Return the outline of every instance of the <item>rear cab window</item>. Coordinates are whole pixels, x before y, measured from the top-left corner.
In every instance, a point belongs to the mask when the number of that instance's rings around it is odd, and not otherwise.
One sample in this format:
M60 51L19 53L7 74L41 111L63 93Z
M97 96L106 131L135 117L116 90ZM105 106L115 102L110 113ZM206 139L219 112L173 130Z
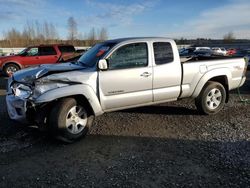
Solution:
M173 62L174 60L174 58L173 51L171 43L167 42L154 42L153 45L154 52L155 64L157 65L161 65Z

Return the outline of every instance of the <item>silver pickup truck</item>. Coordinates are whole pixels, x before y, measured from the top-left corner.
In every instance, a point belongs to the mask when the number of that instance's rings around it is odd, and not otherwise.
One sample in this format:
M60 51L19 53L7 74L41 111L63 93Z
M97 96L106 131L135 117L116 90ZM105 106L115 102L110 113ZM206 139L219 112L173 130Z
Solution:
M177 47L173 40L164 38L126 38L124 39L109 40L95 45L80 58L77 62L54 65L44 65L19 71L14 74L8 81L8 86L6 99L7 103L8 113L11 119L30 124L34 123L41 128L48 128L59 138L64 141L71 142L85 135L93 122L95 116L108 112L148 105L163 103L189 97L194 98L198 110L205 114L213 114L220 111L229 98L229 91L242 86L246 79L245 74L246 74L247 64L243 58L236 58L216 60L195 60L181 63Z

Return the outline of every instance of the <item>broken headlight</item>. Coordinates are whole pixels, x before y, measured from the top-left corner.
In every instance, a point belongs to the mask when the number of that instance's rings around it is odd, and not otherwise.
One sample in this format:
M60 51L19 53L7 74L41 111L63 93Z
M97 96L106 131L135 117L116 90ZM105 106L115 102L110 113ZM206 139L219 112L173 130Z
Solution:
M30 97L32 94L32 90L29 86L19 83L14 83L14 85L13 83L11 87L13 94L17 97L18 97L22 99L26 99Z

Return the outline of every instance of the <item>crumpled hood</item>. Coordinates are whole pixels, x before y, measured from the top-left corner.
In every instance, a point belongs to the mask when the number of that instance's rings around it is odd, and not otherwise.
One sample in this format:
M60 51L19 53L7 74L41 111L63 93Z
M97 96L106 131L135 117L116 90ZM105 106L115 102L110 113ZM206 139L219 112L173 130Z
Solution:
M61 64L54 64L52 65L46 64L31 68L24 69L17 72L13 74L13 80L14 80L21 83L26 83L31 84L36 80L44 76L50 75L51 74L65 72L83 69L87 68L83 66L71 63L63 63Z

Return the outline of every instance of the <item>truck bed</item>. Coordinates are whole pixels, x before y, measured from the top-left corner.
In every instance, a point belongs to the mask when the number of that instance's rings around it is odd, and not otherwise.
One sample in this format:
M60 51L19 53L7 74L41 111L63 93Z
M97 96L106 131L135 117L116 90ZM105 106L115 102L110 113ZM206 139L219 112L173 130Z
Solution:
M242 68L244 68L244 64L245 64L244 58L232 58L228 57L206 58L203 57L202 59L195 59L191 61L191 60L184 63L182 63L183 74L182 83L182 92L180 98L184 98L193 96L193 93L198 84L202 77L206 76L210 72L215 72L217 68L218 69L224 69L223 73L227 75L231 80L230 84L229 85L229 89L236 88L240 85L242 77ZM220 76L219 74L216 76Z

